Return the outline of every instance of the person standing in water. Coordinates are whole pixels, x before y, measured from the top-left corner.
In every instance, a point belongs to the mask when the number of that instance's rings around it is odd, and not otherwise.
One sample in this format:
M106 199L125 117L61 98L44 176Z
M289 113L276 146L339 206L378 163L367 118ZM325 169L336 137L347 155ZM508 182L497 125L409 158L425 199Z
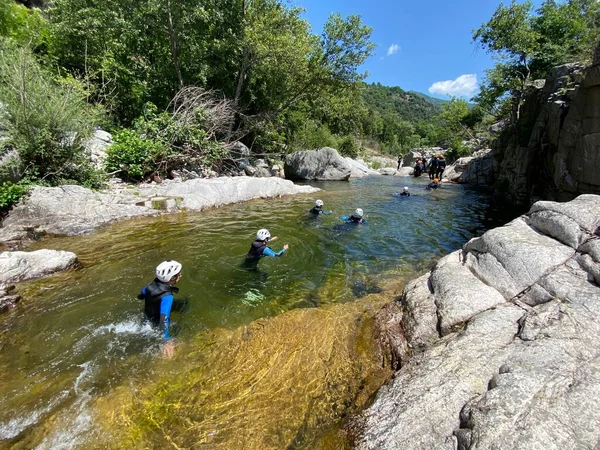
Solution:
M343 216L341 219L347 223L360 224L364 224L367 222L366 221L363 216L364 216L364 212L361 208L357 208L351 216Z
M144 310L145 318L154 325L160 328L164 342L163 353L168 357L172 357L174 353L174 344L169 333L170 320L171 310L173 309L174 295L179 292L179 288L174 286L182 277L181 271L182 266L179 262L172 260L166 260L159 264L156 269L156 277L153 282L143 288L137 298L145 301Z
M268 246L268 243L274 241L278 238L276 237L271 238L269 230L265 229L261 229L257 232L255 241L252 244L246 257L246 261L257 262L264 256L277 257L283 255L288 249L290 245L285 244L280 252L276 252Z
M319 215L323 214L327 215L332 213L332 211L327 211L322 209L324 204L322 200L318 199L317 201L316 199L315 205L309 212L314 215Z
M441 180L446 167L446 162L445 158L443 154L439 154L438 159L438 163L436 171L435 178L437 178Z

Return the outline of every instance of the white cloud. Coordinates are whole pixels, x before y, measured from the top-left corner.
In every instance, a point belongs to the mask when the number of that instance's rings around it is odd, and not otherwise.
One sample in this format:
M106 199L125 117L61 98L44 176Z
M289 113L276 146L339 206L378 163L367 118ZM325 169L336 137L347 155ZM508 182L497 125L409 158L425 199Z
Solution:
M470 98L478 92L479 88L476 74L463 74L454 80L438 81L434 83L429 87L428 91L433 94Z
M387 52L387 56L389 56L393 55L397 53L401 50L401 47L397 44L393 44L388 48Z

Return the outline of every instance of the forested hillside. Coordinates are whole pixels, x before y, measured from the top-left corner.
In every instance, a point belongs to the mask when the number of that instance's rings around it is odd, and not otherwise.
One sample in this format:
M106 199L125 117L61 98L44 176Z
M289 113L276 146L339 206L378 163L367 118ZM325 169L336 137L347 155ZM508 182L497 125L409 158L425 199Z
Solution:
M440 111L442 101L437 105L425 98L424 94L420 94L403 90L399 87L390 87L384 86L379 83L374 83L365 85L364 96L367 107L383 116L390 115L396 116L398 120L403 120L415 123L422 121L430 121L436 117Z
M230 144L241 139L255 154L281 154L330 145L346 155L357 156L368 146L389 154L406 153L411 147L442 144L455 157L470 151L462 143L484 130L481 124L519 113L525 88L532 79L544 77L551 66L576 59L587 61L598 36L600 14L597 0L546 1L535 11L530 2L500 5L491 20L472 33L475 42L498 56L499 63L489 71L477 100L481 104L472 108L465 100L453 99L438 105L428 97L393 87L364 83L363 63L373 54L372 29L356 15L331 14L319 35L313 32L301 9L279 0L185 0L145 0L133 2L126 0L55 0L51 2L0 0L0 127L3 147L19 154L9 169L27 183L101 185L107 173L135 181L188 164L217 169L229 156ZM100 170L92 167L82 145L98 125L114 134L107 165ZM0 211L24 190L11 185L12 194L0 185Z

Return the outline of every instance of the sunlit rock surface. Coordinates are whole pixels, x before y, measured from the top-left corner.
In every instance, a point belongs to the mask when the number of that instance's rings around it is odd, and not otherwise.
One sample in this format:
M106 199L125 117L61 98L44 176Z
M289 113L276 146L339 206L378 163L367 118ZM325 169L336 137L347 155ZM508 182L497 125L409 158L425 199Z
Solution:
M326 147L316 150L298 151L286 156L284 170L286 177L291 180L308 180L331 181L341 181L348 180L352 172L352 166L333 148Z
M27 252L18 251L12 252L8 251L4 252L0 252L0 286L25 280L36 278L73 267L77 262L77 257L74 253L66 251L48 250L35 250L37 251Z
M194 179L181 182L167 181L160 184L148 184L136 186L114 187L107 191L93 191L80 186L69 185L56 187L35 187L29 197L15 208L4 221L0 233L0 242L10 247L29 237L33 239L45 234L54 235L72 235L88 233L107 223L117 220L141 216L150 216L171 211L191 210L195 211L260 198L271 198L294 194L318 192L318 189L308 186L298 186L289 181L278 178L259 179L248 177L222 178L212 179Z
M440 260L431 273L408 284L400 301L399 326L405 330L408 350L404 349L406 363L387 386L380 390L374 403L348 427L356 433L355 445L359 449L549 449L596 448L600 438L600 406L596 403L600 395L600 287L597 282L600 269L600 195L583 195L568 203L540 202L534 204L529 213L503 227L492 230L466 244L463 249ZM437 328L433 323L433 313L437 319Z

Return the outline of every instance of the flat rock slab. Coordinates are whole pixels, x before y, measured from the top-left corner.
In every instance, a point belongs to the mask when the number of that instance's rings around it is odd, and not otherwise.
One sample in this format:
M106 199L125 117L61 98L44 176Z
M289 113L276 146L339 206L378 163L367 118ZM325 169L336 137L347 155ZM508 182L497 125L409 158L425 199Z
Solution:
M0 243L17 246L20 241L30 236L36 237L43 234L58 235L74 235L88 233L107 223L117 220L184 210L198 211L209 208L260 198L271 198L294 194L318 192L318 189L308 186L298 186L289 181L278 178L224 177L213 179L194 179L181 182L169 181L155 185L143 185L118 188L100 192L90 190L80 186L35 187L27 199L12 210L0 229Z
M0 253L0 285L36 278L67 269L77 264L77 256L72 252L52 250L36 250L38 251L26 252L21 251L11 252L8 251Z

